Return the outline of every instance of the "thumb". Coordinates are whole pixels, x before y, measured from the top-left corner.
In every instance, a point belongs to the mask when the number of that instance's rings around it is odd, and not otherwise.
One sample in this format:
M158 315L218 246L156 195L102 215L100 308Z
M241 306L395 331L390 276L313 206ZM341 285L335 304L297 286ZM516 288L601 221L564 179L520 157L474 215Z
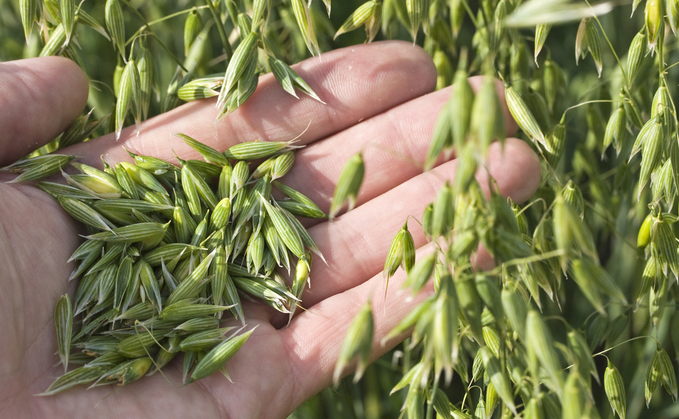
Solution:
M0 167L9 164L49 142L67 128L71 121L77 117L84 107L88 96L88 85L86 76L74 62L62 57L43 57L0 63Z

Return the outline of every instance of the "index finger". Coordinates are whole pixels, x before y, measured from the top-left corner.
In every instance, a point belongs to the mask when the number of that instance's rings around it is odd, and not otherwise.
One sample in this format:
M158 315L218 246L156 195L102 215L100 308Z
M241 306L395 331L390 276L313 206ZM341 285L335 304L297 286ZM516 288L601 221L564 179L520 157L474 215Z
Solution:
M327 104L323 104L305 96L296 99L282 89L270 73L261 77L256 91L248 101L231 115L219 121L214 121L218 113L213 99L189 103L145 122L137 136L133 127L126 128L117 143L113 134L65 149L64 153L82 156L85 163L96 164L102 154L110 161L130 160L122 147L143 155L150 155L167 160L174 159L174 152L185 158L198 155L180 139L171 135L176 132L184 133L218 150L223 150L237 143L256 140L267 141L287 141L300 135L299 144L306 144L333 134L404 102L433 90L436 79L436 71L429 55L420 48L409 43L390 41L341 49L305 61L293 67Z

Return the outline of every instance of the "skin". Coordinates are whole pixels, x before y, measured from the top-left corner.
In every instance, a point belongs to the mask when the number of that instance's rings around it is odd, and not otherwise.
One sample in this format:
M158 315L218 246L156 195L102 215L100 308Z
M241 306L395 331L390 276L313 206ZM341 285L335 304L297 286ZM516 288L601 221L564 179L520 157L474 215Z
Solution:
M399 288L404 276L400 269L392 280L385 300L381 269L391 240L409 214L418 218L444 181L454 178L457 161L441 161L434 170L424 174L415 162L423 162L438 111L450 95L449 89L433 93L437 73L427 53L408 43L386 42L337 50L306 61L294 67L328 104L324 105L304 96L298 100L284 92L270 75L263 76L256 93L241 109L217 123L213 100L190 103L143 123L139 135L131 128L124 130L118 142L112 134L63 151L80 157L83 163L100 166L100 155L108 162L130 161L122 146L136 153L173 160L173 150L183 159L199 156L171 133L183 132L220 150L247 140L285 141L300 136L296 165L283 181L313 198L327 213L336 181L347 158L362 150L367 172L356 209L334 220L307 224L329 265L316 259L311 271L312 285L302 300L307 308L286 327L287 318L265 308L262 304L245 304L248 327L258 326L249 341L227 365L233 384L219 374L182 388L180 363L174 361L164 369L168 381L160 373L126 387L75 388L51 397L35 397L63 372L56 353L53 311L59 295L75 292L75 283L66 283L73 266L65 262L80 242L78 227L48 195L30 185L5 183L11 176L0 176L0 324L0 412L11 418L69 417L123 418L127 417L284 418L306 399L331 384L333 370L346 328L361 305L372 295L376 329L373 358L377 358L397 344L398 339L380 346L379 340L428 293L412 298ZM0 167L10 163L54 138L84 109L88 81L77 66L64 58L49 57L0 64ZM537 157L524 142L508 138L503 151L497 143L491 146L487 166L502 194L522 203L536 191L541 174ZM426 243L417 222L408 223L418 248ZM493 265L487 256L480 251L477 267ZM508 136L517 129L507 112ZM484 168L477 175L483 186L489 174ZM473 79L476 88L481 80Z

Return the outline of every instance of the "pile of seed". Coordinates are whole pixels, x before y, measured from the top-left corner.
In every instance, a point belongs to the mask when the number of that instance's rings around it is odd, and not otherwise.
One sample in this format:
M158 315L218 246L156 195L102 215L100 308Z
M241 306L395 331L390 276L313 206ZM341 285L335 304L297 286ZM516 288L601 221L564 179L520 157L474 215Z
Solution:
M222 369L253 332L246 327L241 298L263 302L292 318L309 277L312 252L322 256L313 240L296 217L323 218L327 216L307 196L277 181L293 166L295 146L290 142L255 142L236 145L221 153L183 134L177 134L202 155L204 160L179 160L180 168L157 158L130 153L136 164L123 162L100 170L72 161L70 156L50 155L18 162L9 169L22 174L20 180L32 180L57 171L68 162L81 173L64 176L69 185L42 181L37 186L53 196L72 217L86 225L90 232L69 260L77 262L70 279L80 279L73 303L66 294L57 303L55 317L59 355L66 371L69 363L80 365L57 379L44 394L51 395L79 384L103 385L115 383L125 385L158 371L179 353L183 353L183 380L186 385ZM220 327L221 320L231 316L241 320L243 328ZM286 282L277 269L292 276L292 285ZM282 200L272 197L273 187L281 192ZM262 161L253 171L248 161Z

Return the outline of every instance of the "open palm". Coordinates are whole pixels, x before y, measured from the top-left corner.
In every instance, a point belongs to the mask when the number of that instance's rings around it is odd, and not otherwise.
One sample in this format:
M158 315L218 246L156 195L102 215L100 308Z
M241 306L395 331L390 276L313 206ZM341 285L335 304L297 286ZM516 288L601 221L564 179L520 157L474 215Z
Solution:
M303 132L299 144L305 144L285 182L313 199L327 212L337 178L348 157L363 150L367 173L356 210L334 220L307 225L329 264L316 260L311 271L311 286L302 300L307 309L284 328L287 319L259 304L245 303L247 327L258 326L253 335L227 366L232 382L217 374L182 388L180 365L173 363L164 369L169 382L157 374L125 387L75 388L52 397L36 397L64 370L58 363L52 313L59 295L75 290L67 281L73 266L65 262L80 242L79 228L50 196L29 185L5 184L9 177L0 177L0 412L7 418L82 418L199 417L280 418L330 383L334 366L348 324L367 297L382 287L381 270L391 240L409 214L419 218L441 184L455 174L456 161L445 162L424 175L414 162L423 161L437 113L451 93L446 90L427 95L434 88L436 73L428 54L407 43L389 42L338 50L299 64L296 69L327 104L304 98L298 100L283 91L270 74L262 77L257 91L246 105L225 119L215 123L216 110L212 101L191 103L145 122L138 135L128 127L117 143L112 135L68 148L64 153L81 156L80 161L100 167L99 156L112 163L129 159L122 146L136 153L172 160L175 153L183 158L197 158L196 153L171 133L182 132L220 150L242 141L288 141ZM87 92L86 79L74 63L62 58L45 58L0 64L0 166L8 164L54 138L83 108ZM503 153L498 145L492 146L488 165L502 192L519 202L531 197L539 180L539 162L528 146L518 140L507 140ZM392 279L387 298L374 297L376 343L418 302L399 292L402 272ZM417 248L425 244L423 233L410 223ZM374 358L396 345L396 340L386 346L374 345Z

